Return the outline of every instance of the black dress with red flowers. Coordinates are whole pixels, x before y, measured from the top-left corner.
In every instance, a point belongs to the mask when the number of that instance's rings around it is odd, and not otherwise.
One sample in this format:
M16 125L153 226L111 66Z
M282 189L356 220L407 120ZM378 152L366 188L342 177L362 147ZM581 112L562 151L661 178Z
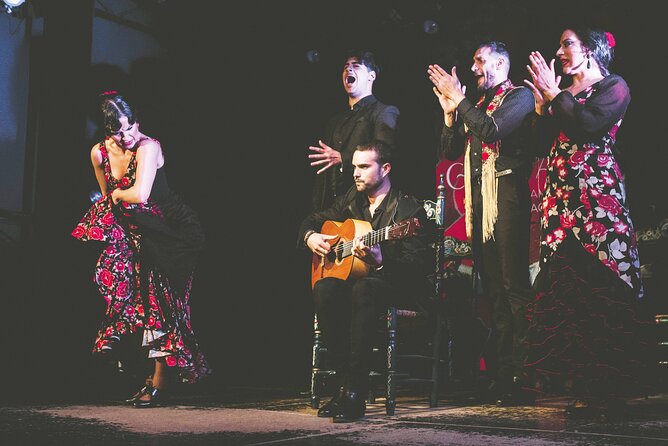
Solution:
M211 372L200 350L191 325L189 301L194 269L204 243L204 235L197 214L168 186L164 167L157 170L150 197L146 202L135 204L123 203L113 204L110 192L117 188L129 188L135 183L137 166L136 151L132 156L126 173L121 179L113 178L107 152L104 143L100 145L108 194L94 203L71 234L81 241L98 241L106 243L95 267L94 280L107 304L105 315L94 344L93 353L108 353L123 335L143 331L143 344L148 348L150 358L164 358L168 366L177 368L179 377L185 382L194 383Z
M528 310L529 326L527 367L535 374L540 390L547 394L569 394L577 397L596 398L624 397L646 395L651 383L651 321L640 310L639 303L643 293L637 244L626 196L624 180L613 150L617 133L630 100L628 85L620 76L610 75L573 96L564 91L553 99L549 115L539 118L536 132L545 137L553 137L547 160L546 186L542 202L541 270L535 282L537 293Z

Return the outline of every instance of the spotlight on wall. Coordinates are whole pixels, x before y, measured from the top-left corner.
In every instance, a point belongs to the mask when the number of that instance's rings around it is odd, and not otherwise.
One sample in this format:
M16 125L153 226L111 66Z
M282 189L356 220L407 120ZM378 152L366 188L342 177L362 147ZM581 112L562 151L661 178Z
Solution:
M318 50L317 50L312 49L307 51L306 56L307 59L309 63L316 63L320 61L320 54Z
M8 14L11 14L15 8L17 8L22 5L25 1L26 0L3 0L4 4L3 6L5 10Z
M435 20L428 19L423 22L423 29L425 33L430 34L435 34L438 32L439 28L438 24Z

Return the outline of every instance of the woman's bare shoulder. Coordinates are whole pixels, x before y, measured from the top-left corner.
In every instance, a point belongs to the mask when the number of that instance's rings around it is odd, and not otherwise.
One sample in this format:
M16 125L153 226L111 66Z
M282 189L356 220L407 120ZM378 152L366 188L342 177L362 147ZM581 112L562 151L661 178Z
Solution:
M96 143L91 149L91 159L99 164L101 164L102 160L102 154L101 149L102 147L102 143Z
M162 151L160 142L156 139L150 137L144 136L139 142L137 146L138 151L140 149L156 150L160 153Z

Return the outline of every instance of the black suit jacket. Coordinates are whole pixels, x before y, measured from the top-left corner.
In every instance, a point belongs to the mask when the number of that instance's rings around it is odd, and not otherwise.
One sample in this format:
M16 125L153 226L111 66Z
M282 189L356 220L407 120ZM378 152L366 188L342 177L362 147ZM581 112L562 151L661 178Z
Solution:
M342 195L354 184L352 176L352 157L356 147L374 140L379 140L395 148L395 131L399 115L399 111L397 107L382 103L375 96L371 95L362 99L356 103L352 110L346 110L336 115L329 120L325 128L323 142L341 153L342 159L342 164L331 168L315 177L313 188L311 211L317 211L331 206L335 197Z

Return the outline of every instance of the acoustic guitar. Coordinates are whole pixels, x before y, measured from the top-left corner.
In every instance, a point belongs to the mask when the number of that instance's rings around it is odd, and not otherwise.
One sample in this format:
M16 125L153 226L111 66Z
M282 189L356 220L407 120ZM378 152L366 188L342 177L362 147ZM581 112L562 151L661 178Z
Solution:
M353 238L361 238L365 245L372 246L386 240L400 239L416 235L420 225L418 218L413 217L377 230L372 230L370 223L363 220L351 219L340 222L328 220L322 225L321 234L336 236L328 241L330 248L330 252L324 256L314 254L312 262L312 286L321 279L327 277L333 277L345 280L351 277L355 278L367 276L370 266L359 258L352 255Z

